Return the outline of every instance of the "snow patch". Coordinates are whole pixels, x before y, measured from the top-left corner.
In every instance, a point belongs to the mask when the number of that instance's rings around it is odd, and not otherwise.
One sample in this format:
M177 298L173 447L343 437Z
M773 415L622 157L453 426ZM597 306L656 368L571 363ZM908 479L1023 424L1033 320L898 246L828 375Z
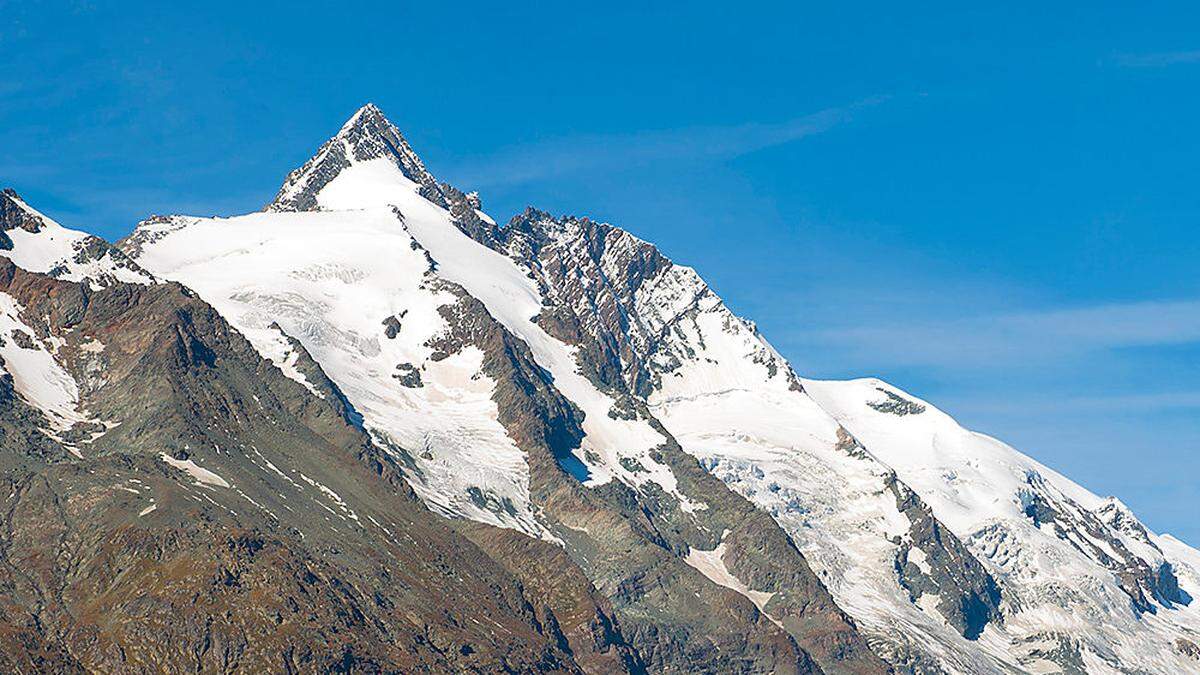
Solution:
M198 465L192 459L180 460L165 453L160 453L160 459L171 466L186 473L201 485L228 488L232 487L227 481L215 473Z
M765 607L774 596L774 592L753 591L745 584L729 571L724 562L723 557L726 549L725 538L730 531L726 530L722 536L721 542L712 551L706 551L690 548L685 562L716 584L735 591L747 598L755 605L764 616L781 628L784 628L780 622L765 611Z
M4 367L12 377L15 390L25 401L45 414L53 430L59 432L64 431L79 422L87 421L88 417L79 410L79 389L74 379L55 359L52 353L34 338L35 331L21 320L23 309L13 297L5 293L0 294L0 354L5 363ZM13 331L24 332L32 343L33 349L22 348L12 336Z

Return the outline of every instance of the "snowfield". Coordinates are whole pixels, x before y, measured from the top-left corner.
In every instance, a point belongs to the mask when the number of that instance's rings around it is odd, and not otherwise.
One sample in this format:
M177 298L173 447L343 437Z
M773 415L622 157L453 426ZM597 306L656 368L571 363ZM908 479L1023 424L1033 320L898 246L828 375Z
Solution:
M665 439L645 421L614 419L607 414L615 402L579 374L573 348L549 336L530 320L542 307L539 292L518 265L459 232L445 210L418 196L415 184L387 161L377 159L350 166L318 193L319 212L268 212L227 219L183 218L144 224L133 237L143 239L137 262L157 275L185 283L211 303L287 376L311 387L298 370L284 334L299 341L363 416L365 427L392 446L408 450L420 470L412 486L436 511L551 537L534 516L529 502L528 471L524 456L502 428L492 396L494 384L482 370L482 353L470 349L441 361L427 344L447 327L438 309L455 303L456 295L438 288L437 279L458 285L482 302L493 317L529 345L537 362L552 374L557 388L585 413L585 437L576 457L589 469L588 485L600 485L616 476L634 486L655 482L689 509L704 506L679 493L672 472L649 456ZM400 366L420 373L421 387L404 386L396 376ZM619 462L624 456L636 459L646 471L630 472ZM384 322L394 316L401 327L391 339L386 336Z

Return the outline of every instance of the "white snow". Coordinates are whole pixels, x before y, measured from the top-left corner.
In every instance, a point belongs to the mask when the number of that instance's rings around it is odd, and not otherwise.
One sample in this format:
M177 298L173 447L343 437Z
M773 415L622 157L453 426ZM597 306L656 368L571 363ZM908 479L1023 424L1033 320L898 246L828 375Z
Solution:
M964 430L931 405L874 379L850 382L802 381L806 393L791 390L782 358L767 366L777 354L748 323L732 315L691 269L675 267L660 274L638 292L638 315L653 322L653 332L670 336L656 351L681 358L677 366L664 359L661 383L647 400L657 418L705 467L773 516L792 536L838 601L870 634L885 641L915 645L959 672L998 672L1022 666L1022 637L1048 631L1086 635L1085 650L1116 649L1124 663L1161 672L1179 666L1168 643L1183 626L1200 627L1188 608L1161 609L1156 616L1136 616L1110 570L1057 537L1052 526L1033 527L1020 495L1034 492L1081 520L1107 502L995 439ZM893 471L929 505L937 518L959 536L1006 587L1005 622L972 644L956 632L935 609L941 598L926 592L914 607L894 576L895 538L908 539L910 525L883 484ZM927 407L923 413L900 416L869 407L887 398L880 388ZM1107 532L1155 568L1164 556L1127 533ZM1067 535L1089 550L1096 549L1120 561L1122 555L1107 541L1079 529ZM864 446L852 455L839 446L838 427L844 427ZM926 552L913 546L907 559L927 573L932 571Z
M21 398L44 413L55 431L62 431L89 418L79 410L79 391L77 383L37 338L33 329L24 323L21 317L23 309L13 297L5 293L0 293L0 340L4 341L0 348L0 355L4 360L4 367L13 378L14 387ZM23 332L32 342L34 349L25 349L19 345L12 335L14 331Z
M1030 668L1036 635L1052 632L1079 638L1088 667L1103 671L1107 654L1128 668L1172 673L1189 667L1170 647L1175 636L1200 632L1200 602L1138 616L1099 557L1124 557L1109 537L1152 566L1170 560L1185 591L1200 598L1200 553L1164 535L1143 538L1100 522L1096 514L1109 503L995 439L963 429L938 409L878 380L835 382L805 381L797 391L786 362L748 323L732 314L691 268L671 266L639 288L633 304L647 334L635 337L662 379L645 402L668 431L711 472L770 514L789 532L843 609L879 644L925 652L950 672L1005 672ZM649 457L664 438L645 421L609 418L614 401L578 373L574 350L533 324L543 300L528 270L459 232L445 211L417 195L415 185L387 160L354 161L317 195L320 212L254 214L232 219L172 219L169 225L147 223L141 264L155 273L188 284L214 305L287 375L306 385L282 336L268 326L275 320L305 347L363 416L364 426L379 442L408 455L418 471L407 473L415 490L436 512L475 519L549 538L529 503L526 459L498 421L493 382L483 371L483 353L473 347L436 362L427 343L447 328L439 310L457 300L438 281L452 282L483 303L494 319L523 341L563 395L584 411L585 440L576 457L587 466L589 486L617 479L637 487L652 482L677 497L686 511L705 507L696 497L680 494L672 472ZM899 541L911 541L910 523L885 485L894 476L911 488L1004 586L1004 624L989 624L977 641L963 639L936 609L940 596L926 593L913 605L894 572ZM724 542L713 551L691 550L686 560L708 578L765 606L770 595L746 588L723 564ZM1024 511L1040 499L1075 520L1100 523L1103 539L1077 527L1060 538L1052 524L1035 525ZM926 407L920 414L895 415L869 406L886 398L881 389ZM425 386L406 388L393 377L400 365L417 369ZM932 573L929 551L913 546L907 560ZM394 339L384 337L382 321L396 316L402 327ZM617 253L639 242L624 233L609 242ZM636 459L647 471L628 471L622 458Z
M438 308L457 302L451 293L434 290L434 276L460 285L482 302L500 323L528 343L537 362L552 374L556 388L585 412L583 445L576 456L589 467L591 486L616 476L634 486L654 482L679 499L683 509L704 508L677 491L674 474L649 456L665 439L644 421L615 420L607 415L615 402L578 373L573 349L554 339L529 320L542 306L536 287L511 260L475 242L455 228L446 211L416 195L415 185L384 159L353 164L322 190L317 200L324 211L305 213L259 213L231 219L189 219L184 226L155 231L156 237L146 243L137 262L159 275L184 282L221 311L261 353L289 373L281 335L268 327L273 320L302 343L363 416L369 431L408 450L423 473L412 486L436 510L549 536L533 516L528 497L528 470L523 456L502 427L491 395L495 385L482 371L482 353L470 348L442 361L433 361L427 342L446 328ZM425 387L405 388L393 376L400 364L412 364L420 371ZM400 315L401 329L394 339L384 337L382 321ZM474 502L467 490L475 486L496 499L485 508ZM619 463L621 457L635 458L646 471L629 471ZM428 275L427 251L437 265ZM589 450L602 461L590 466Z
M261 354L275 365L287 377L301 384L311 393L323 399L325 395L315 387L297 368L297 364L300 357L300 351L294 348L283 333L272 329L268 326L262 333L256 347ZM268 335L271 331L275 335Z
M229 219L194 219L147 244L138 262L190 286L214 306L267 358L306 387L312 386L295 368L291 347L271 323L276 321L289 335L300 341L356 408L372 435L409 452L422 473L410 477L414 488L437 512L464 516L540 535L545 531L533 517L528 498L528 469L523 455L503 430L491 395L495 384L481 372L482 352L470 348L442 361L433 361L427 342L446 328L438 309L457 300L453 295L432 289L424 256L390 208L364 212L264 213ZM506 498L516 512L478 507L467 494L470 487L478 487L501 504ZM425 386L407 389L394 376L400 363L418 367ZM393 340L384 335L382 319L403 314L401 329Z
M159 458L169 465L186 473L197 482L205 486L211 486L227 488L232 487L225 479L213 472L200 466L190 459L182 460L177 459L165 453L160 453Z
M916 546L914 546L907 551L906 560L917 566L923 573L927 575L932 573L932 569L928 562L928 557L922 549Z
M336 492L326 486L302 473L299 473L301 479L308 484L316 488L323 494L331 500L351 519L355 521L360 520L356 514Z
M753 591L745 584L728 570L723 560L726 547L724 540L729 531L725 531L722 536L722 540L713 550L705 551L691 548L684 561L690 566L697 570L712 582L735 591L750 600L764 616L781 628L784 628L779 621L764 610L766 606L776 593L771 592Z

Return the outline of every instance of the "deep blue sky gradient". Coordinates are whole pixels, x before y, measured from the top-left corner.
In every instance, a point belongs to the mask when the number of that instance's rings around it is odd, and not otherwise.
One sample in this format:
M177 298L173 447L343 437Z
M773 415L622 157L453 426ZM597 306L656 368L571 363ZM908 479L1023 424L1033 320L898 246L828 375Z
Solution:
M695 2L682 9L556 3L522 8L476 3L144 3L0 2L0 179L65 224L117 239L149 213L232 214L254 210L362 103L373 100L400 126L437 176L482 195L487 211L503 220L527 204L609 220L659 244L673 259L696 267L738 312L752 317L804 375L816 377L879 376L932 401L974 428L996 435L1102 494L1118 494L1153 527L1200 545L1200 239L1195 233L1200 217L1200 11L1194 4L1016 3L992 10L948 4L917 9L886 3L763 4Z

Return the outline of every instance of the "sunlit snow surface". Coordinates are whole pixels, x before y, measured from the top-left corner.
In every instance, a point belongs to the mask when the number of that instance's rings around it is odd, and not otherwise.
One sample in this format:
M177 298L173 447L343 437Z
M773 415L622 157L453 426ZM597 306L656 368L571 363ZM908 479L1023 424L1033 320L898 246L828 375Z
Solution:
M180 460L162 452L160 459L169 465L187 474L198 483L204 486L230 488L230 484L223 478L214 472L200 466L190 459ZM144 511L138 515L143 515L149 511Z
M1042 499L1068 517L1095 515L1111 503L1137 522L1119 502L1097 496L996 439L964 429L937 408L877 379L846 381L804 381L806 390L882 461L889 465L1004 583L1007 591L1004 631L1011 637L1051 630L1082 640L1095 660L1089 668L1097 673L1113 668L1105 659L1116 657L1124 667L1140 667L1160 673L1198 667L1173 651L1174 636L1196 637L1200 629L1200 601L1157 608L1155 613L1134 613L1127 595L1117 586L1114 575L1089 554L1087 542L1119 561L1132 554L1155 567L1169 560L1185 593L1197 599L1196 552L1186 547L1172 548L1169 538L1149 534L1147 541L1130 531L1106 526L1103 532L1122 543L1126 554L1081 529L1070 530L1064 539L1046 524L1037 525L1024 511L1030 499ZM873 408L887 398L887 391L925 408L920 414L896 415Z
M1038 654L1058 646L1058 636L1079 642L1081 658L1091 672L1116 672L1116 666L1174 673L1195 665L1174 650L1174 640L1200 629L1197 604L1157 608L1157 614L1134 613L1128 596L1118 587L1113 573L1044 526L1036 527L1024 511L1025 500L1034 492L1069 516L1093 512L1110 504L996 440L963 429L931 405L877 380L842 382L802 381L804 392L791 389L785 373L764 366L773 351L751 326L733 316L718 299L704 299L671 337L685 342L695 354L666 374L649 398L652 411L673 435L712 472L769 513L787 529L843 607L873 639L890 643L893 649L917 647L944 668L954 672L1058 671L1059 666ZM924 595L912 602L893 571L899 542L910 542L910 523L883 482L893 472L928 504L935 515L962 540L1004 588L1003 624L990 623L977 641L966 640L940 616L936 596ZM1110 527L1105 531L1153 566L1165 557L1149 543ZM1195 597L1195 577L1183 580L1193 562L1159 544L1180 575L1184 591ZM904 414L880 411L889 401L886 390L913 404ZM839 425L866 447L856 453L839 446ZM907 553L915 565L928 564L919 546ZM1092 539L1097 548L1120 555L1102 540ZM690 270L674 273L686 284ZM705 298L699 289L681 295ZM1090 537L1080 529L1068 537Z
M649 452L665 440L644 421L615 420L606 415L614 403L577 372L573 349L554 339L530 321L542 304L535 285L507 258L471 240L450 222L448 213L415 194L414 185L387 162L378 160L347 168L319 194L323 212L262 213L227 219L182 219L138 228L148 239L137 262L158 275L185 283L218 308L260 351L293 378L308 384L289 362L285 342L273 322L302 343L363 416L365 427L408 451L421 469L412 486L434 509L545 536L530 507L526 459L498 421L493 381L481 371L483 353L473 347L438 362L427 343L447 327L437 309L457 301L451 292L434 290L436 278L459 284L479 300L498 321L529 344L538 363L553 375L555 386L586 413L581 461L589 449L605 460L589 467L593 482L605 482L615 474L635 485L652 480L679 497L684 507L702 508L676 492L675 480L668 468L649 459ZM405 387L395 376L403 363L418 368L424 387ZM630 474L617 463L617 452L638 458L648 471ZM383 320L396 316L402 327L392 340L385 335ZM472 487L496 500L472 498ZM431 271L426 252L432 257L436 271Z
M724 561L726 546L723 537L729 533L727 529L722 537L722 541L713 549L708 551L702 550L690 549L684 561L690 566L699 571L707 578L717 584L735 591L747 598L771 621L782 628L782 624L768 613L765 608L768 603L775 594L771 592L755 591L751 589L728 569Z

